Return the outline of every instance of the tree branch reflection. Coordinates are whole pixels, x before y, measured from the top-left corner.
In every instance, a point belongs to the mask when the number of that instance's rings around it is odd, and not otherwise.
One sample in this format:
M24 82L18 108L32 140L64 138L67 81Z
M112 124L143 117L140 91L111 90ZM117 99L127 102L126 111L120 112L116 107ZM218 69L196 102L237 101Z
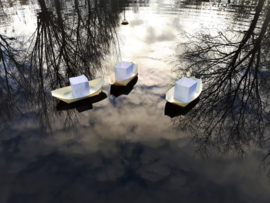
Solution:
M6 120L11 120L11 115L19 114L19 110L23 108L28 108L28 112L33 112L35 118L39 123L40 129L52 131L52 124L59 120L60 117L63 122L64 129L71 130L77 121L77 115L74 109L69 111L61 112L54 111L57 101L52 98L50 91L59 88L69 85L69 78L83 74L87 76L89 80L103 76L106 72L106 65L113 59L118 60L119 53L118 46L112 46L118 44L118 37L116 29L119 23L120 15L121 10L114 3L106 4L107 0L98 2L87 0L82 8L78 0L74 0L74 9L71 11L72 15L66 15L66 10L63 9L63 2L59 0L53 0L54 8L48 8L45 0L38 0L40 7L40 11L37 15L37 27L35 31L28 41L24 42L28 49L20 52L11 46L11 40L1 36L0 41L3 69L1 65L1 87L2 85L0 100L5 111L2 111L1 119ZM21 98L17 96L14 100L14 93L19 90L23 93L25 100L19 101Z
M232 150L236 152L242 157L245 153L245 148L255 144L259 147L263 147L266 139L269 135L269 129L266 128L270 125L269 98L269 81L270 77L269 66L269 31L270 9L267 1L262 0L258 2L255 14L248 30L244 33L228 30L224 32L205 29L194 34L182 33L186 38L188 42L180 44L185 49L184 53L178 56L177 64L174 70L178 77L195 75L203 80L203 91L201 95L199 104L190 113L184 117L173 118L173 123L175 128L183 130L189 129L194 135L194 139L198 144L198 152L202 154L207 154L209 147L217 147L222 153L226 153ZM263 19L262 22L258 19Z
M25 81L24 75L19 75L25 70L22 61L22 55L21 44L17 42L14 38L10 38L4 35L0 35L0 87L1 85L0 92L0 128L4 124L6 124L8 120L12 119L16 117L15 112L19 110L20 103L15 99L16 95L20 94L22 103L24 99L24 96L19 89L19 85L21 81Z

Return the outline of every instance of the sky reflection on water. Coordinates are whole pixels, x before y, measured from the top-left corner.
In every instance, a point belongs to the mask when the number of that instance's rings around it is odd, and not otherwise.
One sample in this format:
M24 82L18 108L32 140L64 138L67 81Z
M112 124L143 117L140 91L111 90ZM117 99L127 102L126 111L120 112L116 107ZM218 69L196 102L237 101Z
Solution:
M78 32L83 42L90 42L88 47L75 46L80 53L93 49L97 51L91 55L80 55L78 66L73 67L73 57L71 61L71 72L66 71L67 58L61 61L61 79L49 78L44 79L45 88L40 89L35 93L45 92L36 97L29 90L34 90L36 86L18 86L26 99L14 101L14 106L6 104L7 100L0 100L3 104L2 109L7 105L12 111L2 111L1 120L9 117L5 112L17 115L7 123L2 123L0 142L0 202L14 203L25 202L29 203L33 202L148 202L269 202L269 180L265 171L258 168L268 150L256 147L243 146L248 156L241 158L230 150L224 157L214 145L208 148L209 157L202 157L195 153L199 147L193 139L194 134L189 131L175 131L176 119L184 119L189 113L171 119L166 113L165 94L177 77L172 71L175 65L169 61L172 55L185 52L183 47L177 47L178 43L184 40L179 31L191 31L205 27L216 27L224 29L234 21L233 29L245 30L250 24L244 22L247 18L239 20L233 13L228 14L224 8L203 6L199 5L179 5L166 0L157 2L134 3L127 1L126 18L129 22L129 26L119 26L123 16L121 7L114 10L114 20L110 15L95 13L96 17L104 20L109 25L88 33L101 35L106 33L105 46L101 47L93 41L88 41L87 35ZM59 111L59 101L49 95L50 88L68 84L68 74L90 73L87 77L104 76L107 82L114 63L120 60L132 61L139 64L139 75L127 90L114 90L106 81L103 91L103 98L97 98L97 102L89 101L93 108L79 113L77 107ZM37 26L33 9L23 9L26 19L22 20L19 14L10 15L15 20L0 29L0 33L10 37L21 35L21 39L29 39ZM72 16L62 20L65 31L69 29L69 19L78 19ZM39 66L40 59L35 61L39 70L48 67L51 63L45 62ZM59 28L56 18L50 21L59 34ZM61 13L70 14L69 4ZM56 54L62 50L62 45L54 49ZM75 38L69 35L71 48ZM3 30L12 30L13 26L16 31L12 34ZM109 38L113 32L117 38ZM37 83L41 78L35 75ZM214 18L217 14L221 14L219 18ZM25 20L27 29L22 24ZM199 101L193 109L199 106ZM91 71L86 71L89 66ZM105 38L99 38L100 42ZM25 47L30 45L26 42Z

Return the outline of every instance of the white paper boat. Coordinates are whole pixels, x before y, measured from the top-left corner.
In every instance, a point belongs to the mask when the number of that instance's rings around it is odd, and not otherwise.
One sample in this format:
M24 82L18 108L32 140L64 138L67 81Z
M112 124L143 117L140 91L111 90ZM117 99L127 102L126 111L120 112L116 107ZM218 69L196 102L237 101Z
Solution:
M177 99L174 98L174 96L175 86L172 87L166 94L166 100L169 102L180 106L183 107L187 106L188 104L197 98L201 94L202 90L202 80L200 79L198 79L194 77L190 78L191 79L197 81L197 85L195 93L193 97L186 103Z
M114 71L110 76L109 79L109 83L112 85L122 86L126 86L130 81L138 75L138 64L133 64L133 72L132 76L128 79L120 81L115 81L115 75Z
M51 91L53 97L55 97L67 103L70 103L78 101L86 98L95 96L96 95L100 94L100 93L105 81L104 80L103 78L99 78L94 80L89 81L90 91L88 96L78 98L74 98L72 91L72 90L71 86L69 86L55 90Z

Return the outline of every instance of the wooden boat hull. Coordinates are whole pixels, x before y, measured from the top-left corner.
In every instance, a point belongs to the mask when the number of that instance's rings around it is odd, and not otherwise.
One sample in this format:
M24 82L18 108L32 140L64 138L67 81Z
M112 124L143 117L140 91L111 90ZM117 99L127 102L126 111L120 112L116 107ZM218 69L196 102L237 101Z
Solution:
M189 100L190 101L186 103L177 99L174 98L174 96L175 86L172 87L166 94L166 100L171 103L178 105L182 107L186 107L186 106L197 98L201 94L202 90L202 80L200 79L198 79L194 77L191 77L193 78L189 78L194 80L197 81L197 86L194 96Z
M54 97L67 103L71 103L85 99L91 97L98 95L101 91L105 81L104 80L103 78L99 78L94 80L89 81L90 90L89 95L85 96L86 97L74 98L71 86L69 86L55 90L51 91L53 97Z
M120 81L116 81L115 78L115 73L112 73L109 78L109 83L112 85L121 86L125 86L131 81L138 75L138 66L139 65L135 64L133 66L133 72L132 77L131 77L128 79Z

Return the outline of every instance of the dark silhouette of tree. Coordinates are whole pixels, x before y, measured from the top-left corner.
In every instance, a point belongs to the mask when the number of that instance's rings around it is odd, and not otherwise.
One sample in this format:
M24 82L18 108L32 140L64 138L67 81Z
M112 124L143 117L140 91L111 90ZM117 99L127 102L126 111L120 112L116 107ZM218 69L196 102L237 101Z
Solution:
M179 77L193 75L203 80L203 91L201 95L199 104L184 117L179 117L172 120L177 129L187 130L188 129L192 131L194 135L194 139L198 144L198 152L207 153L209 147L217 147L221 152L225 153L231 150L236 151L239 155L243 156L245 152L244 148L255 144L260 147L264 146L266 140L269 136L269 129L266 128L270 125L269 98L270 77L269 66L269 28L270 12L269 1L260 0L256 7L254 16L249 28L246 32L242 33L229 30L225 32L215 31L206 29L195 34L191 34L183 33L188 41L180 45L185 47L184 53L178 56L177 64L174 70Z
M78 115L74 109L66 111L56 111L56 105L58 101L51 96L51 90L63 87L69 85L69 78L83 74L87 76L89 80L103 76L106 71L106 65L112 57L117 58L119 51L117 48L118 40L116 29L119 24L121 9L116 3L120 4L120 1L113 2L103 0L98 2L87 0L84 6L79 6L78 0L74 0L74 9L70 11L68 16L62 4L66 3L59 0L53 0L54 7L50 8L47 7L45 0L39 0L40 7L40 11L37 15L37 27L34 33L25 44L28 46L28 49L20 52L9 44L6 40L12 41L12 39L1 37L1 57L3 54L3 64L1 79L1 95L0 102L4 104L2 114L1 118L8 120L5 116L10 115L18 115L20 110L27 107L43 131L51 130L51 124L60 118L64 124L64 129L69 131L74 128ZM19 106L21 97L17 94L19 89L24 96L24 101ZM10 112L6 106L4 105L9 105ZM16 92L17 96L13 96Z
M22 51L20 48L20 44L14 38L10 38L4 35L0 35L0 89L0 127L8 122L8 121L16 116L15 112L19 110L19 105L15 95L21 95L21 101L22 103L25 97L21 93L19 86L21 81L25 81L25 76L20 74L24 71L24 66L22 62L21 63L22 59L21 55Z
M74 15L64 18L62 13L61 2L58 0L54 0L55 10L55 14L47 9L46 5L44 0L39 0L41 11L38 15L37 29L30 40L32 45L29 49L29 62L31 73L31 78L39 78L46 68L46 78L50 79L51 88L53 89L64 86L68 84L68 78L76 76L80 74L85 74L89 79L93 79L96 75L96 73L102 71L103 69L102 63L110 52L111 45L118 43L117 40L116 28L119 20L119 15L120 11L109 10L108 5L104 3L108 1L101 1L102 5L91 5L92 0L86 1L87 13L83 14L79 5L78 0L74 0L75 7L74 10ZM96 10L91 9L93 6Z
M65 16L61 0L54 0L54 11L49 11L44 0L39 0L41 11L38 15L37 28L30 40L30 45L26 59L29 65L27 72L28 79L25 85L25 91L29 93L30 97L29 103L36 108L34 112L38 112L37 117L40 121L40 126L44 129L51 129L50 123L52 123L54 114L66 114L66 123L71 123L76 120L75 115L75 111L61 112L55 112L54 108L56 104L50 93L51 90L69 85L69 78L83 74L90 80L98 76L103 76L105 70L104 66L106 59L111 53L112 45L118 43L116 28L118 26L120 10L114 10L111 4L106 4L107 1L94 2L90 1L85 1L84 7L79 6L78 0L74 0L74 8L71 15ZM42 108L42 111L37 110Z

